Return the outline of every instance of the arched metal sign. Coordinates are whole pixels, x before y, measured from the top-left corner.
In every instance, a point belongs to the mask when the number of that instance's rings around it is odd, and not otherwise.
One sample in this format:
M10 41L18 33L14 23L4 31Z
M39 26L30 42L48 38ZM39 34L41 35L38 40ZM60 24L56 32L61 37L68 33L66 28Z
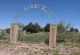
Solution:
M21 9L16 12L16 20L15 18L14 22L17 21L18 18L26 11L28 11L32 9L38 9L42 11L47 14L48 18L50 18L50 22L51 24L55 24L55 19L52 14L52 13L48 7L47 9L47 7L40 4L29 4L25 6L23 6L25 7Z

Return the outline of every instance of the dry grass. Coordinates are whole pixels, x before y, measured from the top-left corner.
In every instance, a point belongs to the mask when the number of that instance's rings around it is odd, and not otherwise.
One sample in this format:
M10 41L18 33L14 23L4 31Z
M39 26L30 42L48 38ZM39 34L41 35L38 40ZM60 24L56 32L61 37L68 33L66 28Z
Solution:
M80 48L73 46L69 44L58 44L56 48L52 48L47 45L46 45L42 43L38 44L24 43L19 42L15 45L13 45L8 43L2 44L1 42L0 47L0 55L80 55Z

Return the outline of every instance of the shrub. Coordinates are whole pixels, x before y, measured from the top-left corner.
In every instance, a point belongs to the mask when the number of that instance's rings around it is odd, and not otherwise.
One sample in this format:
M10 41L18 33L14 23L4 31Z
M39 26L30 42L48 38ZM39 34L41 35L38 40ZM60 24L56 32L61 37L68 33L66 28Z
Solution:
M57 37L57 42L60 42L58 43L62 42L66 42L79 43L80 41L80 34L79 33L67 32L63 32L65 33L58 34Z

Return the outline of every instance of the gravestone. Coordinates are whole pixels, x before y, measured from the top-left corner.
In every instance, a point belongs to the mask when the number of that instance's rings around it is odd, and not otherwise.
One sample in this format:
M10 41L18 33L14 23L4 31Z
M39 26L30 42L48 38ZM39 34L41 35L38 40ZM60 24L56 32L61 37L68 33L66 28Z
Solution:
M50 29L49 40L49 46L52 47L56 47L56 42L57 30L57 26L55 25L50 25Z
M16 44L18 37L18 24L16 23L12 23L10 27L10 43L12 44Z

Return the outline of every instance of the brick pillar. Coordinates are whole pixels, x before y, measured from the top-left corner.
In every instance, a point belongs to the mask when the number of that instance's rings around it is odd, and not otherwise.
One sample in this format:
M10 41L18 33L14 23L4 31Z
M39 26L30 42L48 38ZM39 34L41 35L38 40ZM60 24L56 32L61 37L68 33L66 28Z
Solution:
M16 44L18 37L18 24L14 23L12 23L10 27L10 43L15 44Z
M49 46L52 47L56 47L56 42L57 30L57 26L55 25L50 25L50 31L49 42Z

